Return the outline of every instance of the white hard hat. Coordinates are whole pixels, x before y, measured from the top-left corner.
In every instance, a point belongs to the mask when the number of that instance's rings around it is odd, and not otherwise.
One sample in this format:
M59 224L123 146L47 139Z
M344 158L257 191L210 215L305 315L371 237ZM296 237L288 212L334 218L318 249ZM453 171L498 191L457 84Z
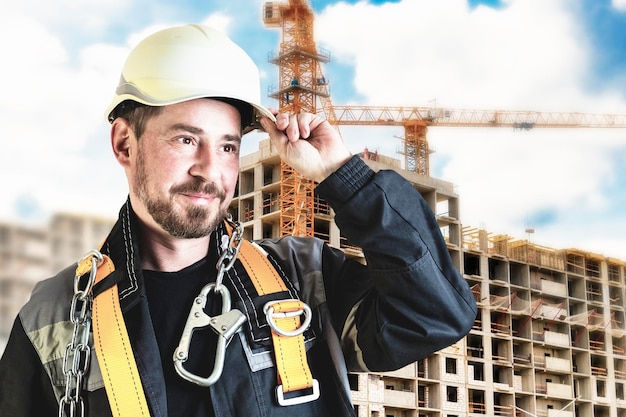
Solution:
M246 133L258 127L247 123L254 123L258 117L268 117L275 121L273 114L260 104L260 82L258 69L246 52L220 31L201 25L187 25L169 28L158 32L141 41L131 52L126 60L114 98L106 110L105 117L111 122L116 118L115 108L125 101L130 100L152 106L164 106L198 98L223 98L228 101L235 100L248 104L251 108L251 120L245 122L242 133Z

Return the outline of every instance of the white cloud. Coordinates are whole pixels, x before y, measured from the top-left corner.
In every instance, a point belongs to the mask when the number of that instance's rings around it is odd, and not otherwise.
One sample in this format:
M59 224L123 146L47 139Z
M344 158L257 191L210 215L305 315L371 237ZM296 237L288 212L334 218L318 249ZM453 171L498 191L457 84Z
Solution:
M485 7L469 10L464 0L443 0L436 2L420 0L406 0L401 2L376 6L362 2L352 6L342 3L326 8L317 21L316 32L321 44L331 50L335 59L347 59L356 65L355 87L368 101L380 104L413 104L436 98L443 103L453 103L458 107L468 106L486 108L502 105L503 101L518 108L538 104L533 92L542 91L541 107L548 108L564 101L580 103L581 99L571 87L580 77L583 66L570 64L585 62L584 43L577 34L575 25L566 7L558 8L564 2L512 1L509 7L497 10Z
M232 21L232 17L221 12L217 12L212 14L206 19L202 23L209 26L228 34Z
M15 12L30 16L40 22L59 28L72 28L73 31L94 34L100 33L111 21L111 16L122 15L132 6L133 2L122 0L58 0L47 2L36 0L22 0L18 2L5 2L2 6L3 12Z
M12 218L16 217L15 208L17 198L29 198L47 212L70 207L79 212L89 199L80 196L81 191L88 196L90 187L97 186L89 180L95 176L95 163L88 162L90 158L98 159L104 148L90 149L89 140L98 135L104 144L108 142L103 113L118 80L125 49L103 44L91 45L80 51L70 60L68 51L59 36L37 19L18 11L7 11L0 15L0 25L9 36L0 36L0 47L3 52L3 75L0 79L0 134L3 140L3 151L0 155L0 178L3 189L4 201L0 208L0 218ZM108 150L107 157L112 158Z
M503 8L493 9L485 6L469 9L465 0L404 0L379 6L363 2L352 5L341 3L327 7L316 20L316 32L319 44L332 52L334 60L355 64L355 78L351 82L369 105L392 105L437 106L455 108L610 113L625 113L626 105L623 96L610 90L611 80L607 80L606 91L591 95L584 87L591 70L589 64L592 51L570 3L566 1L510 0ZM456 184L461 197L463 223L473 226L483 226L495 233L516 233L521 239L527 226L536 228L537 236L551 242L562 243L559 234L571 237L570 245L592 246L584 239L596 231L590 221L568 214L578 211L597 215L607 208L612 197L604 194L606 184L620 168L613 155L626 153L626 130L538 129L528 132L517 132L502 128L451 128L431 127L428 134L429 142L437 151L431 158L431 165L443 178ZM607 241L603 253L623 258L626 238ZM555 216L550 226L523 224L540 212ZM387 144L390 139L384 138L379 142ZM334 83L341 82L330 74Z
M626 0L612 0L612 4L615 9L622 11L626 11Z

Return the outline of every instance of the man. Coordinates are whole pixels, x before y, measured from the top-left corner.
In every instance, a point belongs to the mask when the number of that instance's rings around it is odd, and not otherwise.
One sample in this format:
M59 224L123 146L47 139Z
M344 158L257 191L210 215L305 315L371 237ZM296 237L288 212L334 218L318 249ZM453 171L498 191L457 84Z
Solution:
M128 56L115 97L106 114L111 124L111 144L115 157L126 173L130 195L120 212L119 220L101 247L104 261L82 262L39 284L16 320L0 368L0 411L7 416L81 415L92 416L354 416L346 370L378 372L400 368L459 340L473 324L476 308L470 289L453 265L434 216L417 191L392 170L375 173L357 157L352 157L333 128L319 116L276 114L260 106L258 70L246 54L222 34L204 26L190 25L166 29L145 39ZM269 135L282 160L319 184L316 191L334 208L336 222L349 240L363 248L368 266L346 259L342 252L314 239L291 237L240 245L240 226L226 217L237 184L241 136L260 125Z

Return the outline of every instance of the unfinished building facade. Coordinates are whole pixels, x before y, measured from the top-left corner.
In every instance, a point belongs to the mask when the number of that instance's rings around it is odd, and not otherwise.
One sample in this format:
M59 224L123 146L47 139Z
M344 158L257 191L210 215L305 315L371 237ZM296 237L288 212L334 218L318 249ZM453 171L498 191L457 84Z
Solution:
M358 417L458 417L463 416L626 417L626 344L624 321L625 262L577 250L556 250L462 226L459 211L459 199L453 184L400 169L400 161L365 151L361 156L372 169L394 169L414 184L436 215L452 258L474 292L479 308L474 327L467 336L452 346L395 372L376 374L351 374L349 379ZM277 238L280 234L280 160L267 141L261 141L257 152L242 158L238 192L230 210L243 222L246 239ZM323 200L316 198L313 210L313 226L315 236L357 258L362 256L360 250L343 237L334 222L332 210Z

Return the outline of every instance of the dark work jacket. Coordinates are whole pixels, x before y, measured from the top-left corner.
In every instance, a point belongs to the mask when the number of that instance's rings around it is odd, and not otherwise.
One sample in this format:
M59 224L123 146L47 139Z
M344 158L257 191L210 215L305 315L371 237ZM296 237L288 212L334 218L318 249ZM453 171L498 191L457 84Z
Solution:
M318 186L316 192L328 202L335 211L335 221L350 243L363 249L367 264L347 259L342 251L332 248L319 239L289 237L258 241L290 281L291 290L313 309L313 319L307 338L307 356L313 377L320 381L320 400L300 405L279 407L273 396L277 382L270 345L264 348L251 342L247 324L233 337L227 349L223 375L217 383L209 388L215 415L223 417L274 416L354 416L347 379L347 371L377 372L395 370L421 359L457 341L469 331L476 315L476 304L467 283L455 268L433 213L413 186L394 171L374 172L356 156ZM64 393L65 376L62 371L63 353L71 338L73 326L69 320L69 308L73 292L74 265L36 286L31 298L18 315L0 365L0 412L5 417L56 416L59 399ZM110 278L117 282L121 305L150 412L153 417L166 417L167 400L160 357L150 316L140 265L136 221L128 201L101 250L112 258L116 269ZM83 396L89 417L112 416L96 356L92 349L90 370L84 381ZM230 286L235 279L230 270L224 282ZM233 307L242 308L243 300L234 296Z

